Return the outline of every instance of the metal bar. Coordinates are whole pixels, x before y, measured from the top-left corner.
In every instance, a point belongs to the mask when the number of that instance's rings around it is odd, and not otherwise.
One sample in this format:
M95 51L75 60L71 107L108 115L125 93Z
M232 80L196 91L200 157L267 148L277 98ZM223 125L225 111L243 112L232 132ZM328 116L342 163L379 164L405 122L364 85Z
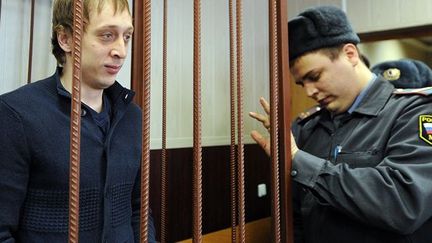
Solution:
M292 165L291 156L291 131L290 127L291 123L291 95L290 85L291 83L289 72L288 41L287 9L288 7L287 0L278 0L277 3L277 28L278 32L277 36L278 42L278 50L279 56L278 60L279 80L279 100L280 107L278 114L281 121L279 124L280 137L280 142L283 146L280 147L280 158L281 204L281 230L282 242L293 243L293 234L294 236L292 213L292 182L290 174Z
M79 199L80 177L80 144L81 122L81 98L80 100L81 92L81 42L83 31L83 0L74 0L73 3L73 56L73 77L72 90L71 113L70 144L70 172L69 195L69 243L77 243L79 239Z
M230 174L231 196L231 238L233 243L237 242L236 241L236 237L237 231L236 232L237 222L237 177L236 154L236 139L235 132L236 128L235 117L235 92L236 70L236 61L235 40L234 17L233 0L229 0L229 28L230 36L229 34L230 42L230 112L231 116L230 125L231 130L230 159Z
M243 141L244 136L243 109L244 106L243 101L243 43L242 36L243 32L242 27L242 0L236 0L236 33L237 63L237 108L238 138L237 136L238 142L237 158L238 166L238 199L239 203L238 207L239 215L239 242L244 243L245 241L245 182L244 159L244 146Z
M148 243L148 228L149 206L149 189L150 167L150 96L151 62L151 0L143 0L144 20L144 42L143 55L144 59L143 87L142 86L143 93L141 98L143 107L142 118L142 147L141 170L141 207L140 214L141 212L140 227L140 243Z
M135 31L133 35L132 50L132 61L131 84L131 89L135 91L136 93L134 100L143 110L144 106L142 103L144 72L144 28L145 24L144 13L144 1L133 1L133 23Z
M27 81L27 83L31 83L32 67L33 48L34 28L34 20L35 4L35 0L31 0L31 8L30 27L29 48L28 68ZM0 4L1 6L1 2Z
M194 0L194 14L193 57L193 104L194 108L193 115L193 156L193 242L198 243L202 242L202 159L201 136L201 59L201 5L201 0Z
M279 172L278 135L279 128L278 123L278 83L279 79L278 60L278 41L277 37L278 33L277 26L277 6L276 0L269 0L269 30L270 34L269 38L270 48L270 107L271 128L270 130L271 140L271 176L272 206L271 210L272 216L273 242L277 243L281 242L280 208L280 189Z
M166 143L167 131L167 69L167 11L168 6L167 4L167 0L163 0L163 64L162 97L162 143L161 166L161 235L160 242L165 243L167 240L167 227L168 223L167 216L167 206L168 186L167 179L168 175L167 162Z
M1 19L2 15L2 0L0 0L0 28L1 26L1 21L2 17Z

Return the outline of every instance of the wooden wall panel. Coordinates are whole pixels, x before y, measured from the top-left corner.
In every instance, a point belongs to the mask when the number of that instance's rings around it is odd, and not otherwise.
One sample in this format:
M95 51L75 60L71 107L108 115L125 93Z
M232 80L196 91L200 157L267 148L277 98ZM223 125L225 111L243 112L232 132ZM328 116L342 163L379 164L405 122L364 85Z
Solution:
M291 85L291 95L292 99L291 116L292 120L294 120L298 115L300 113L304 111L317 104L314 100L308 97L307 96L304 89L301 86L297 85L293 82L289 85Z
M217 146L213 147L203 147L203 232L204 234L230 227L230 192L229 169L229 146ZM168 169L169 173L168 182L168 225L167 230L168 234L167 238L169 243L170 242L191 238L192 229L192 148L180 148L167 150L168 160ZM270 191L270 174L269 159L258 145L245 145L246 194L246 221L248 222L270 216L270 199L269 195ZM159 233L160 203L160 162L161 150L151 150L151 171L150 200L157 231ZM257 185L261 183L267 183L267 196L260 198L257 197Z

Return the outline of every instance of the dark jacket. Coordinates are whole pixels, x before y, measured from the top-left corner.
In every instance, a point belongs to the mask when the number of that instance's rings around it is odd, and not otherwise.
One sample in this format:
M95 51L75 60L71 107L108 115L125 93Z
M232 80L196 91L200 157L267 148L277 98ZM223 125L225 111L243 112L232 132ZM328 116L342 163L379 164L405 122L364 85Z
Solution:
M422 243L432 242L432 135L427 135L424 118L432 118L432 96L412 94L396 93L390 83L379 78L372 85L358 107L350 114L344 114L333 120L327 110L323 109L294 124L293 129L300 150L293 160L293 174L295 196L296 214L302 216L297 218L297 233L302 230L303 242L335 243L339 242L360 243L390 242L395 243L409 242Z
M62 88L58 73L51 77L22 87L12 92L0 96L0 242L67 242L68 232L69 152L70 110L70 95ZM122 87L117 82L105 91L111 103L111 127L104 139L98 134L100 130L93 120L87 106L83 105L81 135L80 216L80 242L138 242L139 232L140 189L139 185L141 152L141 112L138 106L132 103L133 92ZM149 228L150 242L154 241L154 228L150 217Z

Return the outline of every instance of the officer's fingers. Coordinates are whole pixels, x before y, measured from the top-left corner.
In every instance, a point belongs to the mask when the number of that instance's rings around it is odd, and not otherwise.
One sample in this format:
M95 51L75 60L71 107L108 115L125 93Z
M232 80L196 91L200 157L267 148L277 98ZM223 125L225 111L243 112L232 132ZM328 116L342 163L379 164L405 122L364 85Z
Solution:
M268 118L268 116L254 112L249 112L249 116L250 116L255 119L261 122L265 125L265 123L269 123Z
M249 115L253 118L261 122L264 127L269 131L270 131L270 121L269 116L260 114L258 113L253 112L249 112Z
M262 97L260 98L260 102L264 110L267 114L270 114L270 106L268 102Z
M269 157L270 155L270 140L265 138L258 132L254 130L254 131L251 132L251 136L257 144L261 146Z

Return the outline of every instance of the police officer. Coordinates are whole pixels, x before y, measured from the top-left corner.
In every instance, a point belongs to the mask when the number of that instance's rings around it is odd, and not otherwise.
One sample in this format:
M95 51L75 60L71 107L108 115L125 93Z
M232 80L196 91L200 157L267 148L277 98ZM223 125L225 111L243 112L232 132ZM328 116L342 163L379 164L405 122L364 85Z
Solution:
M318 103L321 108L294 122L292 129L295 140L291 143L294 210L295 242L329 243L344 242L348 243L381 242L431 242L432 236L432 103L431 89L420 90L416 93L408 92L396 92L390 83L372 73L362 61L357 45L360 40L350 25L344 12L333 6L321 6L308 9L289 21L289 47L290 69L294 82L304 87L307 95ZM269 104L262 98L261 102L267 115L251 112L251 116L269 127ZM251 136L269 153L269 140L256 131L252 131Z

